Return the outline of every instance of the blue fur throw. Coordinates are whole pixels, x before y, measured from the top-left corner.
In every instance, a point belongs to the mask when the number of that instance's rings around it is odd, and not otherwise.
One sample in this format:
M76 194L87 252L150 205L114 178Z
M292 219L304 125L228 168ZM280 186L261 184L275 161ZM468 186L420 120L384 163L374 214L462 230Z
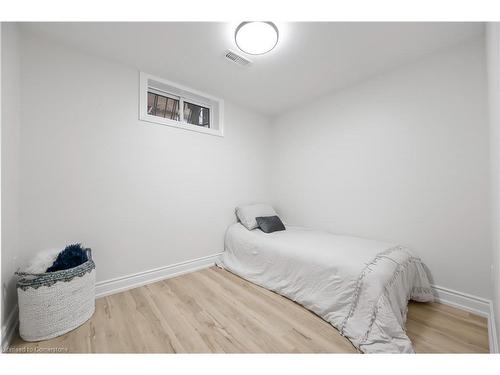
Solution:
M84 263L88 260L87 254L84 248L83 249L80 243L74 244L68 246L62 251L58 255L52 266L48 268L46 272L53 272L73 268Z

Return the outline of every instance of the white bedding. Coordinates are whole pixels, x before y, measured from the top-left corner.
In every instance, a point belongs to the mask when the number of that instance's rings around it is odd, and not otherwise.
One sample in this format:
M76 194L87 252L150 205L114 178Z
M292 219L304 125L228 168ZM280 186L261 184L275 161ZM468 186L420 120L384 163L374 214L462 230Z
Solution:
M241 277L294 300L332 324L361 351L367 353L413 353L413 348L405 332L407 305L409 299L424 302L433 300L433 295L427 275L420 260L407 249L389 243L353 237L336 235L327 232L287 226L287 230L268 234L257 229L250 231L238 223L228 228L225 240L225 250L218 264Z

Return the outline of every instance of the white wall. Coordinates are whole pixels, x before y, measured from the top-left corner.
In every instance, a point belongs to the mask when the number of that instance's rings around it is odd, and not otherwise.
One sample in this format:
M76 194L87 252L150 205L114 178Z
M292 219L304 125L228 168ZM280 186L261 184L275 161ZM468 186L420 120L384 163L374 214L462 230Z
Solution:
M32 254L41 249L61 246L78 240L93 249L98 281L109 279L217 253L223 250L223 238L226 227L235 220L234 207L239 204L268 198L268 178L266 162L270 145L268 120L225 101L225 134L224 138L138 121L138 93L139 73L137 69L120 65L27 34L22 37L21 87L23 98L23 111L21 137L21 247L26 254Z
M437 285L483 297L490 297L490 267L491 263L488 190L488 135L484 39L480 38L430 56L412 64L369 80L328 97L321 98L306 106L276 119L273 123L273 156L272 181L274 204L288 223L328 229L335 232L393 241L411 247L427 264Z
M1 316L2 330L2 335L6 334L5 325L17 302L17 297L14 274L19 257L19 177L18 173L19 167L19 146L20 136L19 132L20 120L19 112L20 100L19 82L20 82L18 39L17 24L1 23L1 46L2 44L1 63L1 74L2 78L1 93L1 199L1 212L2 234L1 238L2 302Z
M225 101L225 138L221 138L138 121L138 70L92 56L23 32L21 39L21 65L22 119L19 118L19 72L15 52L1 66L9 71L7 82L3 76L2 89L14 93L2 99L2 281L8 280L10 290L15 292L9 275L30 256L40 250L79 241L93 248L100 281L215 253L223 249L224 228L234 220L234 206L242 202L272 200L286 221L361 236L395 241L413 248L428 265L438 285L484 297L491 298L489 268L491 264L488 189L488 131L486 111L486 81L483 39L476 39L316 101L268 124L268 120ZM20 237L17 233L17 202L20 202ZM8 293L8 307L15 303L15 293ZM2 42L11 34L3 30ZM274 160L269 169L269 156Z
M489 92L490 134L491 179L491 193L492 202L491 209L493 247L493 305L496 321L497 338L500 338L500 23L490 23L487 27L488 84Z

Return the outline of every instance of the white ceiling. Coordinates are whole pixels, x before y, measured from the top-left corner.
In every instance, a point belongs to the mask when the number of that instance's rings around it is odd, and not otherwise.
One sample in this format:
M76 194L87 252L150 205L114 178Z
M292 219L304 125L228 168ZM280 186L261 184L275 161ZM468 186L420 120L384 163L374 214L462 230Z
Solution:
M280 40L276 48L268 54L260 56L248 56L254 63L248 67L241 67L224 59L224 52L228 47L239 52L234 42L234 29L238 24L220 23L170 23L30 23L23 26L28 31L42 34L85 51L121 62L144 71L223 98L267 115L277 115L297 104L310 102L320 96L351 84L378 73L416 59L424 55L483 33L484 26L480 23L292 23L276 24L280 30Z

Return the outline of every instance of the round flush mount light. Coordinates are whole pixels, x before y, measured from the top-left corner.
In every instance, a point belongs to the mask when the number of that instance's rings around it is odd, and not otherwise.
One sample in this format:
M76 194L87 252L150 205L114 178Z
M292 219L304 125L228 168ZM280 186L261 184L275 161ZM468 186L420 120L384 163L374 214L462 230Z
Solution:
M243 22L236 28L235 35L235 42L239 49L248 54L255 55L259 55L264 54L272 50L277 45L279 33L275 24L271 22Z

